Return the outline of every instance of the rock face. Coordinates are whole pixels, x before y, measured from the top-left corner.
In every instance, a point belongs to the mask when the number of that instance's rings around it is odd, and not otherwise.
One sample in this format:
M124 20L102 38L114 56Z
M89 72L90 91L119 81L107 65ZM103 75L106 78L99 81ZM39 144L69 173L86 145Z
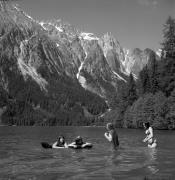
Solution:
M100 38L91 33L82 32L69 24L58 20L44 21L40 22L33 19L18 7L6 1L1 1L0 4L0 91L7 96L1 105L7 106L6 111L2 117L11 123L18 123L20 118L27 118L27 124L29 120L25 115L30 111L31 115L30 119L34 119L32 123L36 125L36 118L38 112L42 115L37 122L41 124L44 118L46 122L50 117L56 124L66 119L68 124L73 121L69 120L73 117L78 121L84 117L84 109L88 110L93 115L102 114L107 107L105 100L109 99L111 95L117 93L119 84L127 82L128 76L131 72L137 77L139 72L149 61L150 55L154 51L147 49L143 51L136 49L132 51L123 49L115 38L109 32ZM12 113L10 109L11 107L16 108Z
M2 118L3 123L14 124L23 124L27 125L38 124L72 124L78 120L80 125L85 118L84 109L88 110L93 116L104 112L107 107L104 100L98 96L82 88L77 79L78 69L85 56L83 49L80 44L79 40L72 36L72 41L69 40L66 35L60 38L61 34L51 35L53 34L47 31L36 21L27 15L17 7L3 1L1 2L0 17L0 85L1 107L6 107L6 111L3 113Z
M73 68L76 73L76 77L81 85L82 87L107 99L109 98L109 94L116 93L118 88L118 84L126 82L130 73L133 73L136 79L138 75L142 69L148 62L151 56L152 50L146 49L143 51L137 48L133 50L127 50L123 49L118 41L113 37L111 33L106 34L100 38L96 37L93 33L82 32L69 24L65 23L60 20L53 20L51 21L40 22L41 26L46 30L49 36L52 40L56 42L57 46L67 59L73 59Z
M153 50L146 48L148 49L143 50L143 51L138 48L133 49L135 50L124 50L125 52L125 61L123 61L123 65L125 70L126 70L127 73L132 73L137 77L139 73L143 68L146 64L147 65L151 58L151 57L153 53L156 57L158 61L160 57L157 55L156 54Z
M50 38L57 44L57 48L63 53L67 60L70 58L69 62L73 60L72 66L76 74L75 78L77 78L82 87L107 99L109 94L117 92L117 84L121 81L126 82L126 75L122 73L122 68L124 69L121 62L121 57L124 58L124 55L119 43L109 34L104 35L104 37L100 38L96 37L94 34L82 32L76 29L70 25L66 24L59 20L52 21L40 22L41 26L46 30ZM75 74L71 74L71 77L74 77Z

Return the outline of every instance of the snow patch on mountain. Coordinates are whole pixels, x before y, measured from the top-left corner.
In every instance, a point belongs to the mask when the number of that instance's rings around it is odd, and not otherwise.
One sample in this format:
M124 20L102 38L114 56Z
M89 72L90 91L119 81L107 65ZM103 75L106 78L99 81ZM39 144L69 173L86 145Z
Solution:
M123 51L124 51L125 58L124 56L124 61L121 61L121 62L124 67L126 74L127 75L129 75L131 72L131 70L135 62L134 59L131 58L130 51L129 49L125 49L124 47Z
M76 76L78 80L82 87L86 89L86 79L82 76L80 74L81 70L83 67L84 62L81 62L81 64L78 69L78 72Z
M84 62L81 62L81 64L78 69L78 72L76 76L77 76L77 80L79 78L81 69L82 69Z
M63 32L63 29L61 27L57 26L54 27L60 32Z
M82 87L86 89L87 88L86 84L86 80L83 76L79 76L79 80L78 78L80 84L81 84Z
M18 5L13 5L13 8L17 10L19 12L23 13L24 15L25 16L31 20L31 21L36 22L36 20L34 19L29 15L19 8Z
M47 30L47 28L43 25L46 23L42 22L39 22L39 24L44 28L42 29Z
M118 78L121 80L123 80L124 82L128 82L126 80L117 73L114 71L112 71L117 77Z
M95 34L91 33L82 32L80 35L80 39L83 38L85 40L90 40L88 41L95 40L99 40L99 38L93 35Z
M46 30L48 29L44 26L46 25L50 25L56 28L59 32L63 32L63 31L62 27L58 26L51 22L47 22L47 23L43 21L39 22L40 25Z

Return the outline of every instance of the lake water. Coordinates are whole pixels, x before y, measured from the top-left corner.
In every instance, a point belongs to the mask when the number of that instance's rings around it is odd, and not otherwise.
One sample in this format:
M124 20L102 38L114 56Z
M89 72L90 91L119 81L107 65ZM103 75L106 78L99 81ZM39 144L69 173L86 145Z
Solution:
M37 180L74 179L87 180L128 179L134 180L147 178L155 179L159 178L166 179L175 179L175 131L154 131L158 142L158 147L155 149L150 149L141 141L144 137L144 130L118 129L120 143L120 147L117 151L113 149L111 145L104 137L105 128L101 127L0 127L0 179L4 180L9 179L17 179L21 180L24 179ZM78 135L81 135L85 141L93 143L94 147L90 150L84 149L85 150L63 149L43 149L40 144L40 142L45 141L51 143L55 141L57 136L61 134L64 135L69 143Z

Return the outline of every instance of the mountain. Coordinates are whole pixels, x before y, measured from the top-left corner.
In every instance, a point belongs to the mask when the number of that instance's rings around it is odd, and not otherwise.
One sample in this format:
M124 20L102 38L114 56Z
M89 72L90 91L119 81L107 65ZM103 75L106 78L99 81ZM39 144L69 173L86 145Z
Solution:
M61 124L65 125L88 123L84 110L85 110L94 116L104 112L107 107L105 101L100 97L82 88L77 79L76 76L78 72L78 65L81 63L79 58L69 46L68 41L63 42L59 39L53 39L43 27L36 21L27 15L22 10L15 6L2 0L0 3L0 71L0 83L1 109L7 109L2 115L2 123L8 124L27 125L44 125L48 124L53 125Z
M155 55L157 60L160 60L160 50L155 53L154 51L148 48L144 50L140 50L139 48L134 48L136 49L130 50L124 49L125 55L125 61L123 61L123 65L125 69L128 74L130 73L134 73L132 74L137 78L139 73L143 68L150 60L153 53Z
M122 82L126 82L126 75L122 73L120 69L122 64L120 62L120 57L118 53L119 49L122 51L122 49L117 41L110 35L105 35L101 38L96 37L94 34L90 33L82 32L76 29L69 24L68 23L64 23L60 20L54 20L50 21L44 21L40 22L41 26L48 32L48 36L56 43L58 48L64 53L64 56L70 57L75 61L73 63L75 71L78 69L75 78L77 78L82 87L108 100L110 95L111 97L111 93L116 93L118 84ZM114 42L113 47L110 44L110 40ZM116 66L114 70L113 66L114 62ZM73 77L76 74L72 74Z
M123 49L120 44L110 32L99 38L92 33L82 32L73 26L60 20L37 21L28 15L19 7L9 2L1 1L0 5L0 90L2 99L0 108L4 106L6 110L1 116L3 122L11 124L30 124L28 125L65 124L67 125L76 124L90 123L89 117L96 117L104 113L111 105L110 103L117 93L120 85L127 82L129 74L132 72L136 80L140 71L148 62L151 56L152 50L146 49L143 51L137 48L132 51ZM89 112L91 115L86 117Z
M93 33L82 32L69 24L65 23L60 20L54 20L50 21L40 22L44 29L48 31L50 36L57 42L58 48L60 40L71 52L76 60L76 64L78 69L77 77L80 83L84 88L96 93L99 95L108 99L108 94L115 91L117 92L117 84L122 82L126 82L130 73L132 73L136 79L139 73L148 62L150 59L152 53L156 53L154 51L148 48L142 51L138 48L131 50L127 50L121 47L120 43L119 43L110 32L106 34L100 38L96 37ZM98 62L102 63L105 67L101 67ZM79 61L75 58L74 53L78 57ZM93 73L95 67L96 74ZM99 71L103 71L104 72L100 74ZM93 62L93 67L92 64L92 60ZM158 54L157 57L158 60Z

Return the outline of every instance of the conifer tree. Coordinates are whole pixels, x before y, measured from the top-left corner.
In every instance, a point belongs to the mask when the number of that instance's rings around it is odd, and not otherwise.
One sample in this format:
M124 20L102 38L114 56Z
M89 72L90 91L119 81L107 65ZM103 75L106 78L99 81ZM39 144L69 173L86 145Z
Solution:
M134 101L138 100L137 99L137 97L136 86L135 81L133 77L132 72L129 77L129 80L127 90L127 98L126 96L128 105L132 105Z
M150 70L149 68L150 74L149 72L150 76L150 92L154 94L159 90L158 80L157 75L157 65L158 67L157 61L154 53L153 55L152 53L151 57L150 62L151 60L150 65Z
M148 66L146 65L139 74L140 84L140 90L142 96L144 94L150 92L150 79L148 70Z
M165 24L164 23L163 35L164 39L162 45L162 50L164 51L162 51L164 55L162 56L167 57L175 57L175 20L170 16L169 16Z

